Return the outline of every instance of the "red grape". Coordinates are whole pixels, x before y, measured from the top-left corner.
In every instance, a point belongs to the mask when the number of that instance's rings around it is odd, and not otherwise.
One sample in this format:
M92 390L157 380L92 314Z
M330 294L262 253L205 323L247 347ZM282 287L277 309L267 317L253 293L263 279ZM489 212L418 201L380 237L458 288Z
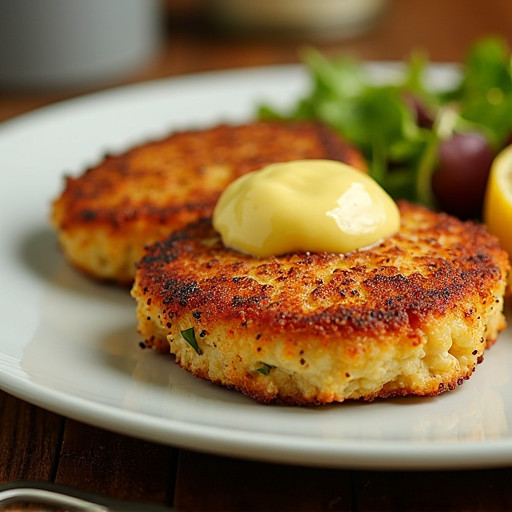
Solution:
M483 200L487 181L494 154L486 138L478 132L468 132L466 133L455 133L449 138L440 143L438 158L438 164L432 176L432 189L439 209L464 219L477 219L481 217Z

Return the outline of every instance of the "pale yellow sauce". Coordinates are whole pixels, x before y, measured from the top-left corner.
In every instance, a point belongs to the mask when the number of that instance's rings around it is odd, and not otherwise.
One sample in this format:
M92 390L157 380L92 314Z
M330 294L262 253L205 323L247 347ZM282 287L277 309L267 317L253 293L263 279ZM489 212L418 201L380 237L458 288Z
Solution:
M227 247L259 257L265 257L299 251L345 253L374 245L399 230L400 217L397 205L385 191L369 176L343 163L327 160L300 160L274 164L243 176L229 185L219 199L213 214L213 224Z

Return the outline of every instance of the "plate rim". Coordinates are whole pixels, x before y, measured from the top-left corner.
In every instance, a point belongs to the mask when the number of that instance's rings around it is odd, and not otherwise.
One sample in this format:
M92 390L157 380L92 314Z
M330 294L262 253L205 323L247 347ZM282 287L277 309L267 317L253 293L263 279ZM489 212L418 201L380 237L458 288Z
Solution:
M472 441L437 441L434 447L426 441L389 440L385 441L366 440L363 444L370 445L372 450L361 452L361 442L339 442L333 450L332 440L322 443L319 439L313 448L308 437L309 449L300 449L305 437L291 436L283 442L283 435L265 433L266 442L272 444L272 449L261 450L261 444L252 442L248 437L262 435L255 432L243 435L237 430L226 432L225 427L196 425L194 429L184 422L163 418L151 417L151 432L144 433L144 413L125 410L92 401L82 397L70 396L47 387L41 395L42 386L8 373L2 363L4 354L0 353L0 388L12 395L53 412L110 430L161 443L223 455L228 455L273 462L330 467L397 469L445 469L508 466L512 458L512 439ZM281 72L304 74L304 67L299 64L279 64L275 65L199 72L119 86L67 99L14 117L0 124L0 142L6 131L23 129L24 124L56 115L68 108L93 103L106 97L119 94L135 94L171 85L191 83L205 77L221 79L228 77ZM161 423L177 423L173 438L170 432L161 438L163 431ZM383 67L403 64L395 61L368 62L369 66ZM454 68L452 63L433 63L433 67ZM414 461L409 455L412 448L419 455ZM103 418L95 414L91 418L89 410L104 414ZM211 443L215 440L224 440L221 444ZM123 421L128 423L128 427L120 425ZM194 432L186 432L185 426ZM233 432L239 435L233 440ZM470 453L463 449L470 447Z
M228 430L224 427L208 425L190 424L184 421L160 418L135 411L128 411L89 400L82 397L71 397L59 391L46 388L44 394L33 394L35 386L27 385L27 381L6 375L0 365L0 389L14 396L51 412L104 429L155 443L220 455L274 463L337 468L341 469L434 470L479 469L509 466L512 455L512 440L501 440L437 441L431 444L427 441L379 440L375 439L338 441L307 438L301 435L290 435L272 434L238 429ZM267 444L267 450L261 451L262 436ZM177 425L171 433L168 428L169 422ZM151 418L149 431L147 417ZM411 458L411 449L417 458ZM93 418L89 417L92 410L95 414ZM363 443L369 450L362 450ZM310 446L304 450L304 443Z

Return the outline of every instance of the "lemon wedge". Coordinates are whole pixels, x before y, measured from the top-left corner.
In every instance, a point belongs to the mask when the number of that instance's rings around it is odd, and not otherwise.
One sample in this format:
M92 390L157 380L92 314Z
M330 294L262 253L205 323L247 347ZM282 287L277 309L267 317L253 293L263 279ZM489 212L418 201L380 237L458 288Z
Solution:
M493 163L490 172L485 194L483 210L483 219L489 232L497 236L503 249L508 252L510 258L512 259L512 146L508 146L498 154ZM512 274L510 274L508 280L508 293L512 295Z

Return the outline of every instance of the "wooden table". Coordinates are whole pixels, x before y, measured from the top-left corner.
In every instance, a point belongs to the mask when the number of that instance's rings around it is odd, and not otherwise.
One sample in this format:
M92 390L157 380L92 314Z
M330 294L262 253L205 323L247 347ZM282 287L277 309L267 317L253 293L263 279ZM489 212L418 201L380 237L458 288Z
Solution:
M510 467L475 470L418 472L312 468L256 462L202 454L119 435L69 419L29 404L0 391L0 483L21 480L38 480L69 485L115 497L173 505L178 510L358 510L512 510L512 460ZM500 34L512 44L512 3L508 0L392 0L389 10L375 29L354 39L307 40L329 55L350 52L359 58L379 60L402 59L415 47L425 48L432 59L440 61L459 61L473 39L493 33ZM201 11L203 3L186 0L170 0L165 6L165 35L162 47L152 62L125 82L135 82L204 70L296 62L298 58L297 50L306 40L260 37L256 34L242 36L223 32L211 26ZM0 122L51 103L88 92L89 91L0 91Z

